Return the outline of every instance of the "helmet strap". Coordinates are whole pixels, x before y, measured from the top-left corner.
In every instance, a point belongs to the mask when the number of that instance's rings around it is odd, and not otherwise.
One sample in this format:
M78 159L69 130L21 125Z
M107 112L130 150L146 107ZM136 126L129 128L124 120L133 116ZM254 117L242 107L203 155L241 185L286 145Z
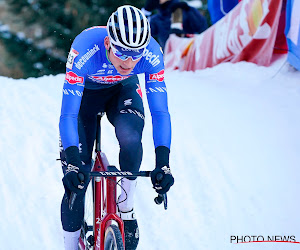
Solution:
M106 57L110 64L111 63L112 64L109 58L108 54L109 54L111 50L111 45L107 51L106 49Z

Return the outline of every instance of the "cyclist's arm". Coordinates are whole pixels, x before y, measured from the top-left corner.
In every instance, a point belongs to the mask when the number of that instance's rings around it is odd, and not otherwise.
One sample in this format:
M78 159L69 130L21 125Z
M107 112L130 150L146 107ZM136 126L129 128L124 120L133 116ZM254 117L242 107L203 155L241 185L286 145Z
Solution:
M79 142L78 131L78 115L79 111L84 87L83 83L84 81L84 77L77 74L70 70L67 70L66 74L66 78L64 82L62 103L61 110L60 121L59 126L61 138L64 149L65 149L71 146L78 146ZM67 78L80 79L81 82L70 83Z
M163 188L159 191L167 192L172 184L175 182L171 174L169 164L169 159L171 139L171 126L170 115L168 110L167 97L167 91L164 80L164 70L160 70L156 75L151 74L145 76L147 80L147 77L151 79L153 76L158 80L152 81L146 81L146 90L150 111L152 116L153 132L153 136L155 148L155 168L151 174L151 179L154 186L158 188ZM163 176L163 180L164 186L160 185L156 186L158 173L161 173Z
M164 69L156 73L150 74L145 74L146 80L146 90L149 107L151 114L152 118L153 132L153 137L155 148L160 146L164 146L170 149L171 139L171 126L170 115L168 110L167 95L167 91L166 86L164 80ZM157 78L159 80L153 80L153 78Z
M69 53L68 58L66 65L66 77L64 83L62 104L59 128L60 128L60 134L64 150L66 150L70 147L77 147L77 149L79 145L78 124L78 115L81 103L84 88L85 80L91 66L91 61L95 53L91 54L87 60L86 53L93 48L95 41L102 29L93 29L89 29L84 31L77 36L73 42L72 46Z
M75 66L79 59L83 55L79 48L84 47L79 43L73 44L69 54L68 60L66 66L66 75L63 88L63 94L60 119L59 126L61 139L63 147L66 153L67 162L72 164L79 165L81 163L79 155L79 146L78 123L78 115L81 103L84 88L84 84L86 75L86 67L78 68Z
M154 144L156 149L161 146L166 147L169 151L171 142L171 126L170 115L168 110L167 91L164 79L164 66L162 50L158 44L155 39L151 38L149 45L146 49L144 53L143 60L143 64L145 71L145 85L148 102L152 118L153 132L153 136Z

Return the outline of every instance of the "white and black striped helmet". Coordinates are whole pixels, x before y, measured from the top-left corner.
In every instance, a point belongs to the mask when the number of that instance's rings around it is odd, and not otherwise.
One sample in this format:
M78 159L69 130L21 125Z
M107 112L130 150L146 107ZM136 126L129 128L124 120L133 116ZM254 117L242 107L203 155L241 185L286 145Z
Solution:
M129 5L125 5L120 7L112 14L108 20L107 25L107 31L111 42L115 45L131 50L143 49L149 44L151 36L149 23L145 15L137 8Z

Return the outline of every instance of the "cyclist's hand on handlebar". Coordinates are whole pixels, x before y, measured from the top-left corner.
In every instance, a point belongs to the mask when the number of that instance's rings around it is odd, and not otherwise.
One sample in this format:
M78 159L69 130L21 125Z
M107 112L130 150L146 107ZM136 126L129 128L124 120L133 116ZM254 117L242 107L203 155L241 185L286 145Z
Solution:
M169 166L164 166L162 167L156 167L151 173L151 179L153 186L157 193L162 194L164 194L169 191L170 187L174 184L174 178L171 173L170 168Z
M85 189L88 183L88 173L87 173L84 171L83 171L78 167L71 164L68 164L68 165L65 176L62 178L63 184L67 192L73 192L77 194L84 192Z
M156 192L160 194L164 194L169 191L170 187L174 184L174 179L171 173L169 165L169 155L170 151L168 147L163 146L159 146L155 149L156 159L156 167L151 173L151 179L154 189L156 189Z

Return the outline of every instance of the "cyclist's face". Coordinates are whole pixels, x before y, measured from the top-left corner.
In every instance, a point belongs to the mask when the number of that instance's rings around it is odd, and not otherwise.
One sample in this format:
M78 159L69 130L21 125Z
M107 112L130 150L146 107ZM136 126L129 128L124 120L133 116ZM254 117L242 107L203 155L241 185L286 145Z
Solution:
M140 59L133 61L131 57L124 61L116 56L114 54L112 50L111 48L110 50L110 42L108 37L106 37L104 41L104 43L105 47L108 52L108 56L110 61L116 69L121 75L128 75L133 70L135 66L140 60Z

